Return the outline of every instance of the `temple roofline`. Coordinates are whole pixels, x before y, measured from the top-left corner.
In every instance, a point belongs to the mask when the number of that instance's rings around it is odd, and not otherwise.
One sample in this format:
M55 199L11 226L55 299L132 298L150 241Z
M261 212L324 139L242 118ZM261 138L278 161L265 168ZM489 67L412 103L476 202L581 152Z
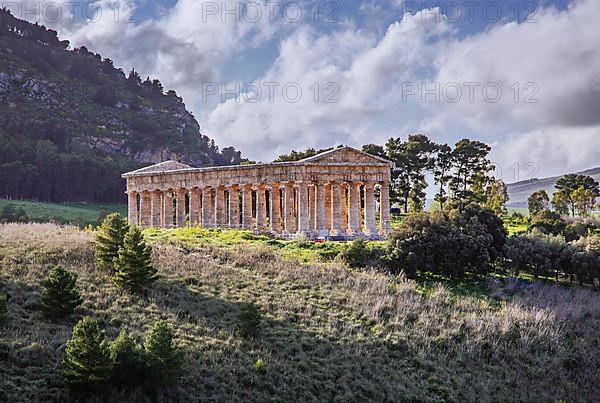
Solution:
M122 174L122 178L126 178L153 175L164 175L212 171L235 170L249 170L264 167L291 166L328 165L353 166L351 165L363 166L376 166L389 165L392 169L395 165L393 162L348 146L344 146L318 154L314 156L297 161L279 162L244 165L236 165L193 168L195 167L170 169L166 167L175 164L186 165L175 161L167 161ZM344 150L350 150L369 157L375 161L371 163L361 162L318 162L322 158ZM163 165L167 169L158 169Z

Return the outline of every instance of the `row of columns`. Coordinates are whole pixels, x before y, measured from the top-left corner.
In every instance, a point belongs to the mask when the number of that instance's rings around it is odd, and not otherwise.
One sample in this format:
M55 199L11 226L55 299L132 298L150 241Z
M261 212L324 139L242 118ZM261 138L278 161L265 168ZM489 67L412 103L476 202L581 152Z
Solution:
M253 229L287 235L300 234L313 237L360 236L374 237L387 235L390 230L390 214L389 183L331 182L325 183L287 182L279 183L222 187L212 187L146 192L129 192L129 222L145 227L160 227L167 228L191 226L236 228ZM376 199L376 187L379 194L379 204ZM377 223L377 206L379 206L379 219Z

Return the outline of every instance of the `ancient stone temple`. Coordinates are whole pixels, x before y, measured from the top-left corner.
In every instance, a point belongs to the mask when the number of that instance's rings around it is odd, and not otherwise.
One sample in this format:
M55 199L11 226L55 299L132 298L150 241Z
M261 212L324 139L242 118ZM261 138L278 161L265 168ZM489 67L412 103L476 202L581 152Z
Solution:
M124 174L127 184L129 222L135 225L168 228L190 226L234 228L242 228L271 233L288 238L302 236L325 239L345 239L358 237L381 238L390 232L390 211L389 190L392 162L349 147L341 147L300 161L264 164L203 168L196 168L174 161L165 162Z

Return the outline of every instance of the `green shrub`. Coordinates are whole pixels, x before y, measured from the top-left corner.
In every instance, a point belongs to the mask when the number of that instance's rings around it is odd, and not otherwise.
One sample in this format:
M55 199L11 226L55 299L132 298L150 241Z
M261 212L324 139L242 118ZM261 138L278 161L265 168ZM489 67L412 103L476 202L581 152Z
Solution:
M166 386L170 386L176 384L181 373L181 367L183 363L183 352L174 344L174 333L172 327L164 321L158 321L154 326L144 342L144 346L147 362L147 368L148 374L152 380Z
M16 222L24 223L30 221L25 211L22 207L18 207L10 202L9 204L5 205L0 214L0 222L9 223L18 223Z
M240 330L240 334L244 337L254 337L258 335L260 328L261 318L262 316L257 306L253 303L245 303L241 305L240 312L238 316Z
M83 302L76 284L77 277L75 274L68 271L63 266L55 266L50 272L43 282L44 291L41 297L41 309L46 317L52 319L57 319L66 317L72 314L75 309Z
M117 285L128 288L134 292L138 292L155 281L157 270L151 265L151 254L152 250L150 246L146 245L141 230L136 227L130 227L125 235L123 245L119 250L118 255L113 262L115 273L112 279Z
M63 360L63 377L67 385L72 391L81 393L97 391L109 384L112 371L112 364L110 356L109 344L104 331L100 329L96 321L89 317L85 317L74 326L72 339L67 342Z
M113 260L118 257L118 251L123 245L124 237L128 227L126 221L117 213L113 213L106 217L97 231L95 239L96 244L95 257L96 263L98 267L105 269L113 267Z
M380 264L377 263L378 257L376 251L368 247L368 243L363 239L359 238L350 243L339 255L342 260L349 266L353 268L363 268Z
M8 320L9 316L9 299L8 295L5 294L0 292L0 323L4 322L4 321Z
M129 383L130 386L136 386L143 381L145 365L145 358L142 346L130 335L123 331L121 331L116 339L110 345L110 356L113 366L113 370L112 379L115 384L120 385L124 385Z
M465 273L482 274L487 272L496 258L500 257L506 240L506 231L501 220L490 211L469 205L463 212L416 214L406 217L401 223L398 229L392 232L389 238L388 255L389 262L392 272L404 271L408 275L413 275L418 271L423 271L455 277L462 277Z

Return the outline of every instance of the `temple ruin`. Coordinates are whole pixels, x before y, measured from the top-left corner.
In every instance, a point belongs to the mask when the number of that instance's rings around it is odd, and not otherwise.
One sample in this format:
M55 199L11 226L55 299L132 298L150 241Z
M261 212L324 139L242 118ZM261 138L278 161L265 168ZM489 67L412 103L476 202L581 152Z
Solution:
M390 232L390 207L389 190L392 162L349 147L341 147L299 161L263 164L202 168L196 168L174 161L168 161L124 174L127 184L129 223L145 227L179 228L189 226L228 228L240 228L270 233L287 238L306 237L316 239L349 239L359 237L374 239L384 237Z

